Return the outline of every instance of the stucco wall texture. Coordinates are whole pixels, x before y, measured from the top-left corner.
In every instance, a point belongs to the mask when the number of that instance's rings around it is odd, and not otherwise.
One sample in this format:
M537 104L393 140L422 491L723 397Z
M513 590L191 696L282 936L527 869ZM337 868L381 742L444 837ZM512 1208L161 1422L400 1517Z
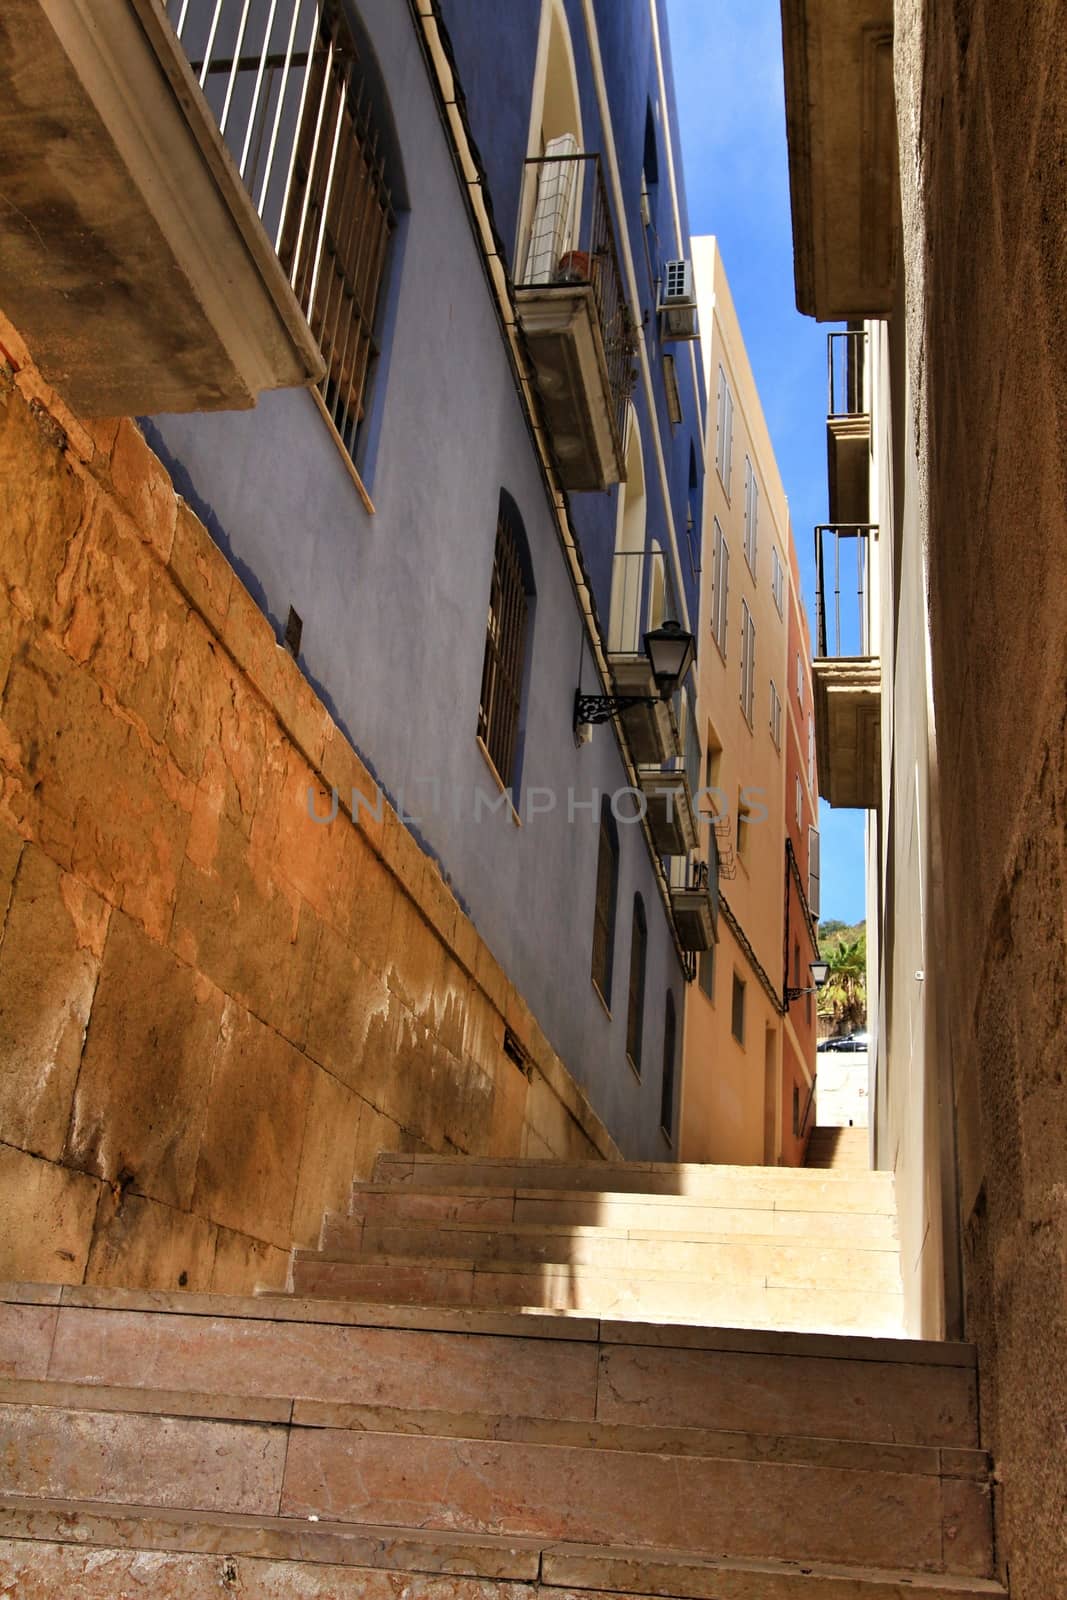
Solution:
M40 381L15 330L0 321L0 1278L233 1292L285 1282L291 1245L316 1243L324 1209L340 1207L381 1148L592 1157L618 1151L431 861L384 801L378 809L370 777L130 420L81 425ZM342 798L336 822L321 826L308 815L309 788L326 815L333 786ZM506 1025L526 1056L522 1067L502 1050ZM354 826L347 800L355 786L368 801Z
M1067 1002L1067 467L1063 442L1067 425L1067 62L1060 0L1008 6L985 0L940 6L907 0L897 6L896 63L906 270L909 286L913 438L925 433L933 688L938 727L945 906L953 931L945 946L943 980L957 1104L966 1330L980 1346L984 1432L998 1467L998 1556L1015 1600L1045 1600L1062 1593L1067 1561Z

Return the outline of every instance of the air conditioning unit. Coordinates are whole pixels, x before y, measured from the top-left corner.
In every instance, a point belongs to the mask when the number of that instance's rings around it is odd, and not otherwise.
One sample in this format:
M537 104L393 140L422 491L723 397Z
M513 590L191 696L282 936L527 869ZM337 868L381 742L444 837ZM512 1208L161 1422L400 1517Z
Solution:
M666 340L693 340L698 337L697 306L693 290L692 263L685 259L667 261L664 266L664 276L659 309L662 339Z

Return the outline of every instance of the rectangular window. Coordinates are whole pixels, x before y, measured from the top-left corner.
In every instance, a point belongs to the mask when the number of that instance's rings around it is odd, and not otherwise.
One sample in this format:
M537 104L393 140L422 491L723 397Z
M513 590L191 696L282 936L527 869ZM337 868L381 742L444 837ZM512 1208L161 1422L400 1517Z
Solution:
M741 660L740 698L745 717L751 729L753 724L755 687L755 624L746 602L742 600Z
M809 908L813 917L817 920L820 916L820 834L818 829L809 826L808 893Z
M808 751L807 766L809 787L814 794L815 784L815 730L813 718L809 713L808 722Z
M758 511L759 491L754 469L750 459L746 454L745 465L745 516L744 549L746 561L754 579L756 575Z
M733 976L731 1024L732 1034L739 1043L744 1043L745 1007L745 983L735 972Z
M801 706L803 706L804 700L804 686L801 654L798 650L796 657L796 694Z
M498 519L491 585L477 731L504 786L509 789L513 781L521 703L527 620L527 600L516 536L502 500Z
M793 1134L794 1138L799 1138L800 1134L800 1096L798 1086L794 1084L792 1091L792 1120Z
M712 614L711 623L712 633L718 648L724 659L727 655L727 631L729 576L729 553L728 546L717 519L714 520L714 548Z
M729 499L732 456L733 405L731 394L723 367L720 364L718 376L716 461L717 471L728 499Z
M770 730L775 748L780 751L781 747L782 705L776 686L772 680L770 684Z
M798 773L795 780L795 805L796 823L798 828L802 825L803 804L803 795L801 778Z
M698 980L700 989L710 1001L714 1002L715 970L715 947L713 945L706 950L701 952L698 959Z
M784 598L784 571L777 547L772 545L772 591L776 606L780 616L783 614Z

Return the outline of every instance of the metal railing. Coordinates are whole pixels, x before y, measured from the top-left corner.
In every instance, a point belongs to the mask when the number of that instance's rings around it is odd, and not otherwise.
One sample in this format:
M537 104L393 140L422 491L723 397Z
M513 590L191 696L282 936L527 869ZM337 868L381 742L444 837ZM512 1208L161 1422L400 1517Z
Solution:
M866 393L866 372L867 332L863 329L829 332L828 337L828 417L863 415L869 411Z
M351 451L363 409L368 376L375 355L374 328L388 245L395 224L382 155L358 52L338 0L166 0L168 16L328 365L319 390L345 446Z
M820 659L868 657L871 653L870 582L870 538L878 532L877 524L832 524L816 526L815 532L816 586L816 630L817 654ZM842 548L850 545L856 548L842 562Z
M606 361L611 400L611 412L620 449L623 441L626 406L636 381L637 328L624 291L611 212L598 154L578 152L573 136L566 135L549 143L545 156L526 160L521 215L527 219L518 255L515 288L553 292L587 284L592 290Z
M674 581L663 551L652 549L616 552L612 564L612 583L607 638L608 654L639 655L644 653L644 634L667 620L679 620Z

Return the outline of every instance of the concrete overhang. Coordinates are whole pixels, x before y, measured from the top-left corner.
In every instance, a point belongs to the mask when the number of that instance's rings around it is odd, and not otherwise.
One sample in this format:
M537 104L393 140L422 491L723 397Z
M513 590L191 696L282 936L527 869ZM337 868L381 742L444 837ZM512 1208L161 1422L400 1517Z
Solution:
M800 311L822 321L884 316L892 310L899 213L897 153L893 81L892 0L782 0L783 50L797 304Z
M6 0L0 12L0 194L3 198L3 248L0 252L0 302L30 347L43 375L76 410L90 417L247 407L263 389L315 383L325 370L321 354L159 0Z
M820 795L833 807L871 809L879 807L881 786L880 747L881 696L880 661L877 657L819 658L812 662L816 740Z
M608 657L612 672L616 693L622 696L647 697L647 703L635 705L620 713L619 717L631 754L638 765L660 767L666 760L681 756L680 736L671 702L660 698L648 658L644 655L612 654Z
M562 289L557 286L519 287L515 294L516 307L533 363L562 484L571 491L604 491L624 478L624 457L614 417L615 404L594 291L588 284Z
M869 514L870 417L865 414L830 415L827 422L829 506L829 524L862 524Z

